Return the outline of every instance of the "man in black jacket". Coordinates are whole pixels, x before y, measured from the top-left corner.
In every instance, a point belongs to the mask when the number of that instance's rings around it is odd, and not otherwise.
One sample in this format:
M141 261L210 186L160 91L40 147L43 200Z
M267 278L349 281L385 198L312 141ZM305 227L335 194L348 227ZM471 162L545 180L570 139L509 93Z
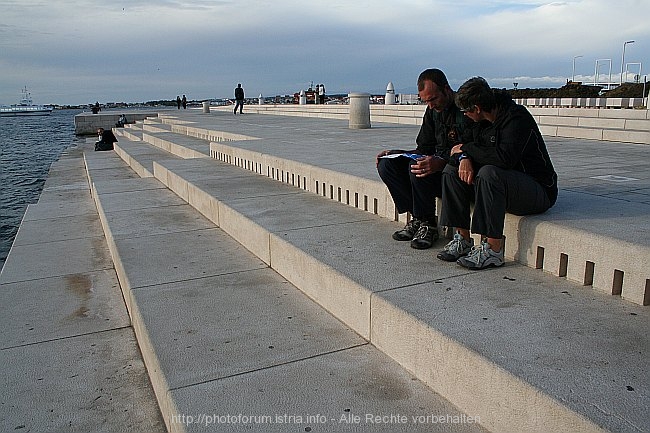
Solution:
M451 150L450 164L444 169L442 183L443 189L441 223L456 228L454 237L437 256L440 260L455 261L460 265L470 269L482 269L493 266L500 266L504 264L503 239L504 220L506 212L518 215L542 213L554 205L558 195L557 176L537 124L526 108L515 103L505 91L492 90L483 78L475 77L464 83L456 93L456 103L466 116L481 125L474 133L473 140L455 145ZM474 201L474 209L471 221L471 232L481 235L482 243L474 248L470 235L470 203Z
M237 88L235 88L234 93L236 102L235 107L233 113L236 114L238 107L241 115L242 113L245 98L244 91L241 84L238 84Z
M417 82L419 99L427 105L420 130L416 139L417 149L408 151L402 150L384 150L377 155L377 167L380 177L387 186L399 214L409 212L412 217L403 229L392 234L393 239L400 241L410 241L411 248L420 249L430 248L438 237L438 229L436 221L436 197L441 197L441 173L449 158L451 148L461 141L461 137L472 129L473 123L463 115L454 103L454 94L443 72L438 69L427 69L420 74ZM409 156L390 157L408 152Z
M115 136L111 130L105 130L102 128L97 129L98 136L98 140L95 144L95 151L106 151L115 149L113 143L118 141Z

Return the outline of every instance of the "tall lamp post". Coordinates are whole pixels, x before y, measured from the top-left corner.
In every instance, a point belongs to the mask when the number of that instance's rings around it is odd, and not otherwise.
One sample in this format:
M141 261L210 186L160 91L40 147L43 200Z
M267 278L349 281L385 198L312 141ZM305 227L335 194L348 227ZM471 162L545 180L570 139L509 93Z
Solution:
M620 85L624 84L623 83L623 73L625 54L625 49L627 44L630 44L636 42L633 40L628 41L624 42L623 46L622 57L621 69L620 78Z
M582 55L578 55L573 57L573 63L572 78L571 83L575 82L575 60L578 58L584 57Z

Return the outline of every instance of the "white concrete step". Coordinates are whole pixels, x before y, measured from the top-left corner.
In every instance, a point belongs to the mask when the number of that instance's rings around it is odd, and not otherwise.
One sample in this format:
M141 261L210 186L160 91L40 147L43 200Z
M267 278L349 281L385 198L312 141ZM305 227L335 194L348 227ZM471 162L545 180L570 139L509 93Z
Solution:
M116 164L117 154L104 153L107 165L115 164L116 168L88 169L92 189L131 318L167 426L170 432L215 430L240 431L357 431L361 427L375 431L399 432L429 431L443 421L459 432L480 432L485 430L443 398L436 394L348 327L313 302L241 245L153 178L121 178L125 169ZM143 143L135 143L129 147L131 162L142 157L141 165L146 165L150 154L136 151ZM218 164L210 159L196 159L191 161Z
M119 137L123 137L129 140L134 141L142 141L142 128L141 124L128 124L123 128L113 128L113 130L119 143Z
M148 132L142 133L142 140L147 143L160 148L177 156L184 159L193 158L203 158L210 157L210 142L205 140L184 135L180 135L172 132Z
M621 201L617 196L595 198L591 189L585 193L573 187L571 191L561 191L557 204L545 214L522 217L507 214L505 223L506 257L527 265L642 305L650 305L650 272L643 261L628 260L629 255L650 256L650 232L645 216L650 211L647 204L636 200ZM248 134L245 139L217 140L210 145L212 157L365 211L393 220L397 218L393 202L385 186L378 178L372 160L383 140L389 142L381 148L391 148L404 137L404 130L395 128L379 128L362 136L341 131L335 123L319 124L302 120L272 122L266 119L245 124ZM571 160L565 172L559 171L561 186L575 173L589 171L591 177L577 180L582 184L593 181L593 176L602 173L618 173L620 163L633 174L635 153L619 161L614 161L605 169L591 163L587 152L598 152L601 143L591 143L591 149L573 148L568 156ZM230 117L200 120L204 123L191 129L207 137L235 136L234 131L243 129L241 122ZM612 175L613 179L636 181L643 189L643 176L630 177ZM187 125L177 128L177 134L188 134ZM162 115L160 122L177 122ZM552 152L561 152L564 145L552 148ZM590 215L590 224L584 224L584 215ZM265 137L252 140L252 134ZM628 153L621 149L618 154ZM597 185L602 192L605 187Z
M649 316L643 308L634 306L525 267L513 264L485 273L469 273L455 265L436 261L432 253L411 250L406 244L397 244L386 235L397 227L393 222L345 206L210 159L155 162L153 175L272 268L377 347L395 359L466 413L478 411L486 428L496 431L527 431L593 431L602 428L612 431L634 431L635 426L649 427L643 413L647 398L647 357Z
M0 431L7 432L121 432L128 431L165 432L165 427L124 303L117 278L84 170L82 147L92 148L92 144L69 147L51 167L37 204L29 204L0 277L0 363L3 369L0 384ZM95 161L99 177L102 165ZM96 156L113 152L95 152Z

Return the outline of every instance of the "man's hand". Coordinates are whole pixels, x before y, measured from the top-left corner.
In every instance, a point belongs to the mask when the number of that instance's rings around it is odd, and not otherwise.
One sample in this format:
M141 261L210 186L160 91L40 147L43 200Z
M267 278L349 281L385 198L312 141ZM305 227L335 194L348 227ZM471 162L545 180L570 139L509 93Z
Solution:
M454 154L461 153L463 152L461 148L463 144L462 143L458 143L460 144L457 144L452 148L450 152L450 156L453 156Z
M472 162L469 158L465 158L460 161L458 172L459 178L463 181L469 185L473 184L474 176L474 170Z
M417 177L425 177L433 173L441 171L446 165L446 161L440 157L427 155L417 159L415 164L411 164L411 172Z

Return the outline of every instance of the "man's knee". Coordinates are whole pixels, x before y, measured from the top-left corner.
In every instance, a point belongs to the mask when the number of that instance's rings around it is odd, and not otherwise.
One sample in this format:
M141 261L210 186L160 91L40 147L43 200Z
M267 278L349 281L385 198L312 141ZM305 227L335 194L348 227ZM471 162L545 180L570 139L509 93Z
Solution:
M407 173L410 172L408 165L401 161L402 158L380 158L377 167L378 172L381 178L385 180L388 179L393 179L395 178L404 179L407 177Z
M480 168L476 176L476 180L480 182L491 184L499 184L503 183L503 179L501 173L505 170L498 167L491 165L487 165Z
M447 164L442 171L443 177L448 176L458 176L458 167L452 166L451 164Z
M466 185L460 178L458 172L458 167L455 167L449 164L448 163L441 173L441 181L443 188L452 189L456 189L465 187Z
M391 166L390 161L389 163L390 160L386 158L380 158L377 165L378 175L383 179L387 179L385 178L390 177L394 170Z

